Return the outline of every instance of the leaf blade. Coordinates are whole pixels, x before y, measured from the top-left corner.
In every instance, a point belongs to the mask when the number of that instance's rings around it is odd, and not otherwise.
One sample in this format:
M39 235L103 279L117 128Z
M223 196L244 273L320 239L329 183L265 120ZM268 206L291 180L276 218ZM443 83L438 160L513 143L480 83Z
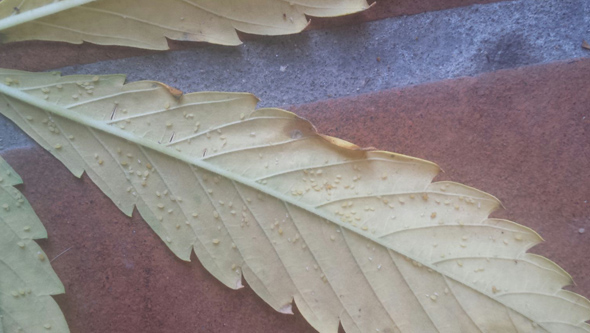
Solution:
M29 80L17 79L27 92L1 87L5 97L41 108L35 119L51 111L60 130L90 127L104 144L89 143L77 131L75 140L67 140L67 135L49 131L45 136L62 145L61 149L48 148L74 170L85 169L100 188L109 193L105 180L132 187L126 191L119 185L113 187L111 199L128 213L135 204L144 218L178 257L189 258L191 245L202 262L220 281L232 288L240 288L241 273L260 296L277 311L288 312L292 298L312 325L320 331L336 332L339 319L347 331L372 331L378 329L435 331L480 330L528 331L566 322L582 330L588 327L579 319L588 314L588 300L558 291L572 279L552 262L524 253L541 239L535 232L510 222L487 218L500 205L495 197L451 181L431 183L439 168L432 163L391 153L361 150L347 143L327 139L317 134L312 125L288 112L275 109L252 110L256 100L251 95L215 93L173 95L166 86L149 81L123 85L121 78L76 77L78 81L43 93L46 83L76 81L43 73ZM539 303L573 311L547 325L548 312L542 309L526 310L526 296L510 300L510 291L528 292L528 288L557 296ZM68 145L85 146L86 156L64 158ZM83 82L91 82L93 93L82 93L70 100L68 88L89 87ZM516 261L522 271L511 268L507 262ZM399 282L392 284L384 283L384 275ZM497 272L512 271L508 278ZM517 276L528 276L519 285Z
M64 293L64 287L52 268L46 255L34 240L48 237L45 229L26 199L13 186L22 183L21 179L7 163L0 156L0 331L13 332L19 331L32 332L45 332L50 328L62 332L70 332L61 311L51 295Z
M159 50L169 49L166 38L189 41L201 41L224 45L237 45L241 43L236 31L262 35L277 35L299 33L309 24L304 14L316 16L338 16L361 11L369 7L365 0L325 0L312 6L310 2L289 2L282 0L219 1L201 0L182 1L178 0L128 0L124 1L106 0L99 1L87 0L66 0L58 2L49 2L45 0L31 0L24 2L17 0L5 0L0 3L0 28L4 42L10 42L36 39L40 40L61 41L78 44L84 41L102 45L120 45Z

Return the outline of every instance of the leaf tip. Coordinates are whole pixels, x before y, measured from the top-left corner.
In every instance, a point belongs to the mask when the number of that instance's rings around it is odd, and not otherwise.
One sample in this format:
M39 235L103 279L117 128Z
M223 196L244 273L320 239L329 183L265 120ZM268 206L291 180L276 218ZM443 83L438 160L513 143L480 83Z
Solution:
M168 85L160 82L155 82L159 85L165 88L171 95L177 99L180 99L183 95L184 94L183 91Z
M285 305L278 310L278 312L285 314L290 314L290 315L294 314L292 310L292 303L290 303Z
M347 149L352 150L367 150L369 151L374 150L376 149L371 147L367 148L362 148L357 145L342 139L326 135L318 134L321 138L329 142L338 147Z

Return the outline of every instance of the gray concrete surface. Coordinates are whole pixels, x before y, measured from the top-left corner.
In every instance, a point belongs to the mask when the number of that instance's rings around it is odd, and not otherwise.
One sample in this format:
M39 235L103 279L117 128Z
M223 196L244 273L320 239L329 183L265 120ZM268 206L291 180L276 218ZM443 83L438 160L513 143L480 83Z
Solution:
M247 42L239 47L205 46L189 50L159 53L154 55L66 67L61 70L64 74L97 74L126 73L129 81L149 79L161 81L187 92L204 90L245 91L255 93L261 100L260 106L283 106L306 103L336 97L349 96L416 84L478 74L497 70L590 56L590 52L581 48L582 39L590 40L590 0L518 0L459 8L404 17L398 17L360 25L322 31L312 31L297 35L267 38ZM0 150L31 144L30 140L4 118L0 117Z

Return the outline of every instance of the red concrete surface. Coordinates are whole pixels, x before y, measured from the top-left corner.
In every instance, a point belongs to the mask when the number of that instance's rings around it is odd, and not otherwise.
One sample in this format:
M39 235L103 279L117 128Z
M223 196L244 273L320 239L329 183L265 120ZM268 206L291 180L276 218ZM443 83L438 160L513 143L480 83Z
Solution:
M590 296L590 176L590 86L588 82L590 59L494 72L474 78L464 78L422 85L352 98L331 100L290 108L315 123L321 132L357 143L428 159L437 163L446 171L439 179L450 179L487 191L502 200L507 209L493 214L531 227L548 241L534 248L534 252L542 254L555 261L570 273L578 285L570 289L585 296ZM25 185L20 187L48 229L49 240L39 242L51 259L67 249L72 248L51 263L66 287L66 294L56 297L65 314L73 333L116 332L120 333L193 332L313 332L300 315L290 316L274 312L247 287L239 291L230 290L210 276L194 257L192 263L183 262L176 258L137 215L129 220L85 177L77 180L58 162L47 153L37 148L2 153L24 179Z
M79 45L64 43L36 41L0 45L0 68L6 68L33 71L40 71L73 65L91 63L104 60L123 58L151 54L157 52L127 47L102 46L93 44L85 43ZM425 0L421 1L409 0L380 0L373 6L364 12L336 18L312 18L308 29L326 29L341 26L352 25L396 16L411 15L420 13L476 4L505 1L506 0ZM204 43L169 41L170 49L177 50L202 47ZM247 40L264 37L242 34L242 39Z
M501 200L506 209L493 213L495 217L505 218L533 228L547 241L532 250L553 260L573 276L577 286L571 289L590 298L590 85L589 81L590 59L534 66L485 74L477 77L455 79L355 97L331 100L290 108L298 114L314 123L320 132L341 138L362 146L371 146L433 161L445 171L436 179L457 181L490 193ZM579 233L579 228L585 228L585 233Z

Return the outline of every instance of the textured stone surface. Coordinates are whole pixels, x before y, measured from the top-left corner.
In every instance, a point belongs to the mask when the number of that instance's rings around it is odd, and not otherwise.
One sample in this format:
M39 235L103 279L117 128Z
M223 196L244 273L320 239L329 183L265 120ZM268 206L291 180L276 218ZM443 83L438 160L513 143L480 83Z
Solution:
M403 153L435 161L446 171L438 179L453 180L487 191L502 200L506 209L493 214L531 227L548 241L532 250L553 259L573 276L578 286L569 289L588 297L590 293L590 189L590 91L588 83L590 59L500 71L476 77L444 81L349 98L332 100L290 108L313 122L321 132L367 146ZM38 148L7 151L2 154L23 178L25 185L21 188L47 227L49 240L39 242L51 259L70 248L51 263L64 283L67 294L56 297L74 333L113 332L313 332L300 315L290 316L275 313L247 287L239 291L229 290L208 274L194 257L190 264L177 259L136 214L132 219L126 217L85 177L76 180L60 163ZM580 234L580 227L589 231Z

